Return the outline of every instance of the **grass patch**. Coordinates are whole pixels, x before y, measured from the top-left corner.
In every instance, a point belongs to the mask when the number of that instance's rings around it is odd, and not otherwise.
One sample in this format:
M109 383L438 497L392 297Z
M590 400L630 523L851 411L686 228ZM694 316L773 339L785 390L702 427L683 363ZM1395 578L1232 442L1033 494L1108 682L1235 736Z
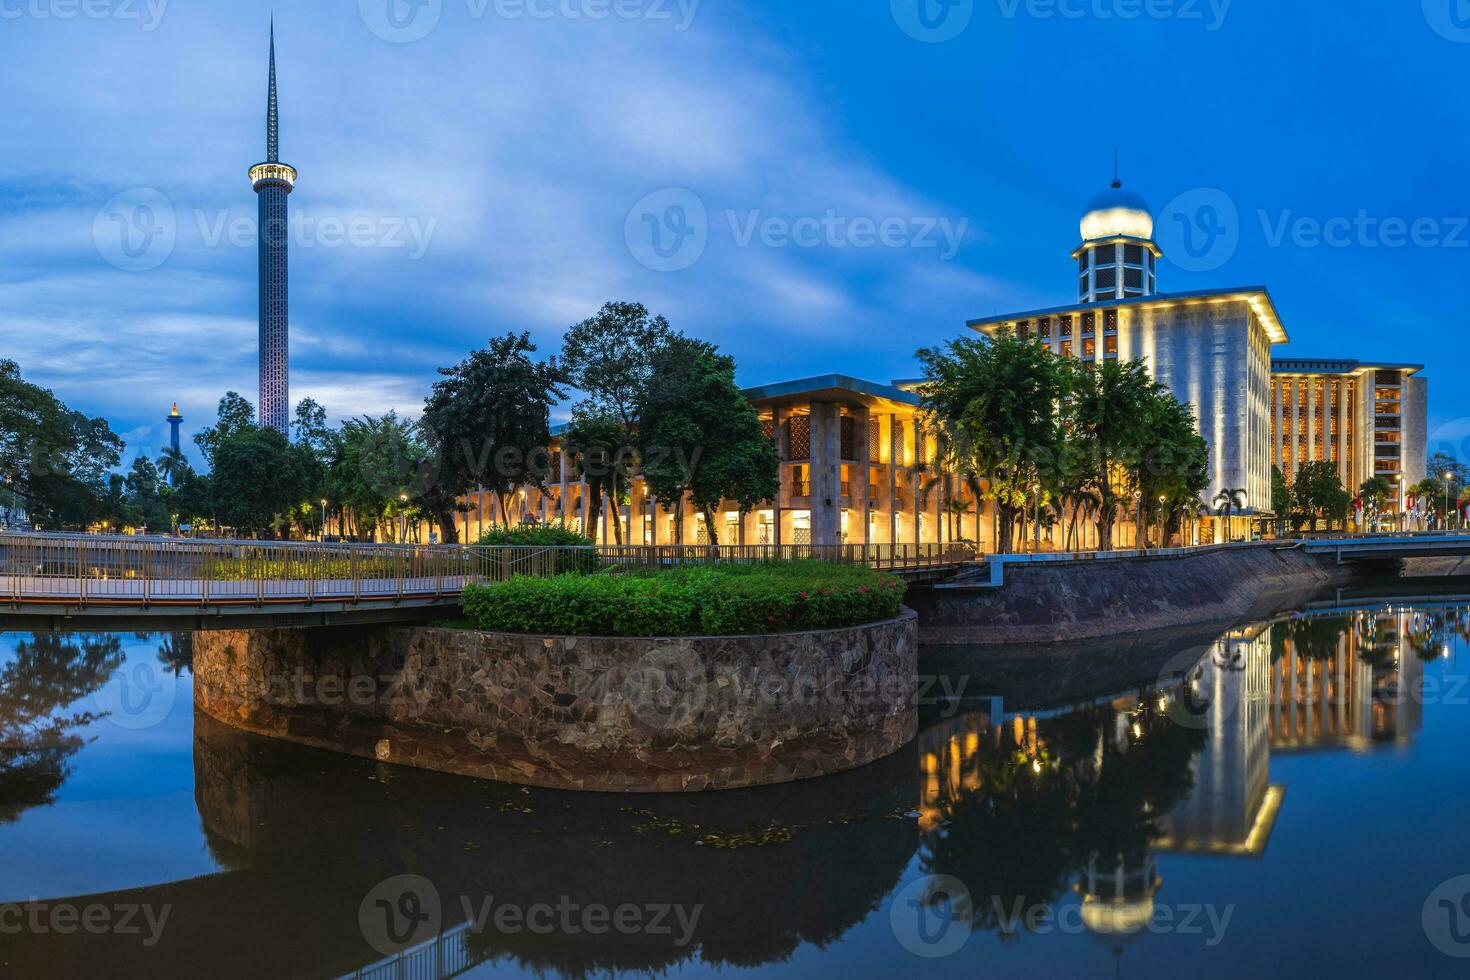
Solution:
M897 618L905 591L901 579L862 566L830 564L814 560L736 565L706 565L618 574L570 574L547 578L519 577L503 583L467 586L460 603L466 618L483 631L547 635L652 637L750 635L840 628Z

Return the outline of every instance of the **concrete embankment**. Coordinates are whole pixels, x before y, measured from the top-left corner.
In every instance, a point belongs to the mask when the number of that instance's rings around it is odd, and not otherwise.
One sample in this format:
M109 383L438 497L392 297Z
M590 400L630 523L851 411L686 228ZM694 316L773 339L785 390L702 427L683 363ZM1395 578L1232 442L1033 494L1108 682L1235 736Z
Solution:
M1356 580L1359 571L1287 546L1265 544L1245 547L1225 547L1179 555L1065 563L1007 564L1003 587L912 589L907 603L919 613L919 638L922 645L1008 645L1057 643L1153 631L1217 625L1224 628L1273 616Z

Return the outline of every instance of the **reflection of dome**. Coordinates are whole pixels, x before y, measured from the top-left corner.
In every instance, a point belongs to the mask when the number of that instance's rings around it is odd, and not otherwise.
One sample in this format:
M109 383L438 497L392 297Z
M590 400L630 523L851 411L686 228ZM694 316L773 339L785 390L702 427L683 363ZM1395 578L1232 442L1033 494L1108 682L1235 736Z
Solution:
M1148 205L1140 195L1124 189L1120 181L1115 181L1110 189L1099 195L1090 203L1081 223L1081 232L1083 241L1093 241L1118 237L1129 237L1150 240L1153 234L1154 223Z
M1113 902L1091 896L1085 898L1082 905L1081 917L1088 930L1095 934L1111 936L1136 934L1144 929L1152 919L1155 911L1154 895L1150 894L1133 901Z

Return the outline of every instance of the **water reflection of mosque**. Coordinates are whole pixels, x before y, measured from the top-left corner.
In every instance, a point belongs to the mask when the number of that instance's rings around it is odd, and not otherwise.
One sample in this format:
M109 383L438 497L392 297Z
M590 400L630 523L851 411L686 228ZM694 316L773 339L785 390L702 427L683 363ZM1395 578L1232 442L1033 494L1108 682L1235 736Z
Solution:
M1158 856L1167 852L1250 858L1264 854L1286 791L1270 782L1270 753L1310 749L1363 751L1413 738L1421 725L1423 662L1445 651L1450 630L1470 635L1470 617L1463 612L1417 613L1387 609L1295 619L1228 633L1161 681L1068 709L1039 712L1000 709L958 716L920 735L922 860L930 873L954 875L969 886L977 928L1001 927L995 910L1058 902L1073 891L1080 897L1082 921L1095 933L1112 936L1135 933L1152 918L1159 889Z

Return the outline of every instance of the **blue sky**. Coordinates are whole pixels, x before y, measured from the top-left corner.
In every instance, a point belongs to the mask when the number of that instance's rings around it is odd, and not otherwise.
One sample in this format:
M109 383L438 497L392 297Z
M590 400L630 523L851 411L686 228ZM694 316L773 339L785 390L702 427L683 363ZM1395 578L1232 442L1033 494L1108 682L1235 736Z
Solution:
M1424 362L1431 368L1431 439L1458 442L1470 432L1470 394L1457 382L1470 306L1470 132L1463 92L1470 60L1468 0L800 0L341 0L277 7L283 159L299 167L291 271L293 399L312 394L335 418L390 408L415 414L436 373L493 334L526 328L550 354L565 328L611 298L636 299L736 356L748 385L837 371L879 381L914 375L913 349L960 335L968 318L1074 300L1073 249L1084 204L1108 183L1117 146L1125 182L1149 201L1160 221L1163 290L1267 284L1294 342L1282 352ZM256 390L255 201L244 172L263 157L268 3L215 0L0 0L0 39L10 96L0 122L0 352L76 406L108 417L136 451L161 447L169 402L179 400L189 433L209 422L222 392ZM1210 253L1187 255L1181 237L1208 215L1223 233Z

